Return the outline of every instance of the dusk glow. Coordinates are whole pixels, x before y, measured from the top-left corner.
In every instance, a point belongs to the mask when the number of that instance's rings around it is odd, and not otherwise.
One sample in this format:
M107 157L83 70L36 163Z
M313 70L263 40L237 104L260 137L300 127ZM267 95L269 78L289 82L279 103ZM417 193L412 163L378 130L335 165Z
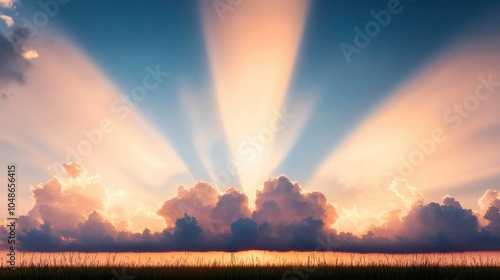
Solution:
M415 274L425 278L442 279L497 277L500 260L500 4L489 0L458 3L454 1L400 1L256 0L124 1L0 0L0 151L1 171L0 248L1 269L37 267L120 267L135 268L138 279L154 279L139 273L145 267L221 268L225 274L237 266L284 268L268 277L286 279L314 279L314 269L318 268L317 277L338 279L332 267L450 267L465 269L463 273ZM115 269L104 278L128 280ZM494 269L483 274L466 269L477 266ZM99 280L99 273L85 276Z

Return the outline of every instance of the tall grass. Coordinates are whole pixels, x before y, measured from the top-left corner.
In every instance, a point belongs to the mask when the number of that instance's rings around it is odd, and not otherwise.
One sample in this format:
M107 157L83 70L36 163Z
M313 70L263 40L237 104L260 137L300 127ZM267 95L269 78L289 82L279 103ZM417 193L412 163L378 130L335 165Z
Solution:
M439 254L419 255L380 255L375 260L366 255L356 254L310 253L304 258L298 253L291 254L291 259L284 258L277 254L268 252L272 256L248 254L242 257L237 254L221 253L219 258L208 258L196 253L165 254L158 257L151 257L146 254L130 254L123 258L122 254L110 253L103 254L89 253L67 253L53 254L25 253L19 261L15 272L7 270L4 257L0 269L0 279L115 279L119 280L158 279L291 279L295 280L324 279L486 279L500 279L500 261L496 258L481 255L467 256L462 254L450 255Z

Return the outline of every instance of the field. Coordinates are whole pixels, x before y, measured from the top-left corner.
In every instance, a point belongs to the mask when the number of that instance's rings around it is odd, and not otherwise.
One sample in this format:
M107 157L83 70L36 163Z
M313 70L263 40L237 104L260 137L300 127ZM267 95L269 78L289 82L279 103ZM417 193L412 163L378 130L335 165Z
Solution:
M291 279L295 280L302 279L420 279L500 279L500 267L448 267L428 266L402 267L380 266L336 266L326 266L303 268L297 273L284 274L290 267L261 267L257 266L251 267L246 266L240 267L234 267L132 267L122 268L100 267L34 267L20 268L13 272L4 269L0 273L0 279L88 279L115 279L119 280L146 279Z
M53 279L57 280L72 279L138 280L143 279L281 279L298 280L321 279L420 279L428 280L435 279L500 279L500 266L498 260L487 255L473 254L391 255L335 254L307 253L292 253L289 259L283 258L283 253L266 253L271 256L263 258L262 254L267 252L227 253L216 252L209 255L205 253L149 254L122 253L124 254L68 253L47 254L33 253L24 255L15 271L9 271L5 264L0 265L0 279Z

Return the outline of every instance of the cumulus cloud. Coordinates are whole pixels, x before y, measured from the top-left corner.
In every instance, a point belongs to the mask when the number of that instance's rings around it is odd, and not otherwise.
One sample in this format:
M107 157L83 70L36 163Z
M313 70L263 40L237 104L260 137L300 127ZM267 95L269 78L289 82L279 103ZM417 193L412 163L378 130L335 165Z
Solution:
M27 251L229 251L250 250L301 251L326 250L354 252L410 253L423 252L443 252L485 250L500 250L500 212L498 207L499 193L489 189L479 201L484 211L474 212L470 209L466 209L453 197L446 195L441 203L424 203L422 193L405 183L391 186L399 197L412 202L409 210L395 209L386 213L379 225L371 225L364 234L358 235L348 232L338 232L331 227L337 219L337 212L322 193L304 191L299 184L283 176L273 178L263 183L263 189L256 192L255 209L250 209L248 196L232 187L222 192L207 183L199 182L192 188L179 187L176 197L166 200L157 212L168 225L154 232L147 228L139 232L128 231L126 223L110 220L106 203L109 190L103 185L98 176L91 176L80 163L72 162L63 164L66 176L53 178L46 183L32 189L34 204L32 210L18 218L20 249ZM0 227L0 234L7 235L6 227ZM6 247L6 243L0 243L0 247ZM480 223L481 218L485 220L484 224Z
M494 206L491 206L487 211L484 216L485 219L489 221L489 222L486 228L490 231L496 234L500 234L500 209Z
M63 164L68 177L66 178L60 178L54 177L45 184L37 187L32 190L34 202L34 207L28 213L26 220L30 225L23 225L24 228L43 223L49 223L56 230L71 230L78 226L78 224L84 222L91 213L95 211L103 211L105 203L106 187L99 181L98 177L87 177L84 168L78 163Z
M477 211L477 216L478 214L480 220L487 230L492 232L497 235L500 235L500 192L495 190L488 189L484 195L477 201L480 207L479 211Z
M402 209L396 209L388 212L384 214L381 220L382 221L380 225L376 226L372 224L372 225L368 227L369 231L377 236L385 238L393 238L397 236L398 232L400 232L402 228L402 218L401 220L402 213Z
M500 209L500 192L495 190L488 189L482 197L478 199L479 210L476 211L476 215L477 215L482 226L484 226L488 225L491 221L485 218L486 213L488 212L491 207L495 207L496 209ZM491 211L490 214L491 216Z
M428 248L429 252L434 249L441 251L461 250L460 251L471 249L480 242L478 219L470 209L464 209L453 199L445 198L445 203L442 205L434 202L424 205L420 205L413 208L407 216L403 218L403 228L399 234L403 237L416 242L420 243L421 248Z
M220 225L222 229L227 230L231 226L234 221L251 216L251 212L249 208L248 197L244 194L240 192L233 188L229 188L219 199L215 207L211 210L210 214L213 221Z
M187 189L183 186L179 186L177 196L164 202L163 206L156 213L164 218L168 226L173 226L178 218L183 218L185 214L196 217L198 222L205 227L210 227L212 218L210 213L216 206L219 199L219 191L208 183L204 182L198 182L193 188Z
M459 209L462 208L461 204L454 198L448 195L447 194L444 198L443 196L443 205L448 206L454 207Z
M488 189L484 195L478 200L478 203L481 209L486 209L492 206L499 208L500 208L500 192L494 190Z
M298 183L292 183L285 175L272 179L264 183L263 190L257 191L256 200L256 209L253 213L253 217L258 223L266 222L273 225L280 224L293 224L302 222L306 218L310 217L323 220L328 225L333 224L338 217L333 205L329 204L325 196L319 192L313 192L309 193L302 190Z

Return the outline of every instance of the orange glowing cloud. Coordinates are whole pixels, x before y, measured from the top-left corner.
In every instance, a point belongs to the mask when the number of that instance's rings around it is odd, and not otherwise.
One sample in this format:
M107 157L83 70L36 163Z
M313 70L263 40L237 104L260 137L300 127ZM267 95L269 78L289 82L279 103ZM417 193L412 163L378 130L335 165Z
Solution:
M247 196L231 187L223 194L205 182L199 182L191 189L180 187L177 196L167 200L159 210L156 217L146 214L139 209L130 207L133 213L118 213L123 220L117 220L113 213L113 203L108 203L112 192L103 184L98 176L90 174L79 162L64 163L65 176L55 177L31 190L35 206L25 215L20 215L17 222L22 229L19 233L20 251L102 251L106 252L155 251L237 251L241 250L318 251L332 250L339 251L404 253L419 252L441 252L498 250L500 235L500 215L498 191L488 190L480 199L481 209L488 208L486 212L479 215L464 207L452 196L445 196L441 203L424 203L421 194L403 180L391 187L401 199L414 201L405 213L398 209L390 211L383 216L383 224L368 226L369 232L362 234L335 231L328 226L336 222L337 214L335 209L321 192L306 192L298 184L283 176L266 181L262 190L257 193L254 212L249 209ZM142 218L147 221L142 230L130 230L128 223ZM0 229L1 235L7 235L7 228L4 224ZM7 242L0 240L0 248L7 248ZM162 217L169 224L167 228L162 221ZM480 223L479 218L484 218L484 223Z

